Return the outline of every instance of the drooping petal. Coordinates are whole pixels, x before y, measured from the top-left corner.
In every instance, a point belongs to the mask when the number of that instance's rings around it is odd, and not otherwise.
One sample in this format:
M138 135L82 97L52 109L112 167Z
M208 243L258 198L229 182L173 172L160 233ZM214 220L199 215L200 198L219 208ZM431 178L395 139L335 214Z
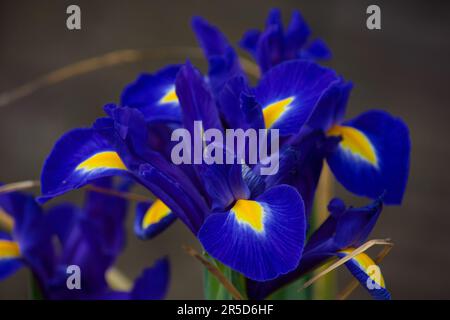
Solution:
M134 230L137 236L142 239L152 239L169 227L176 219L176 215L171 212L170 208L165 205L161 200L157 199L152 203L148 203L142 202L137 204L136 209L136 215L135 219Z
M0 209L7 213L8 216L12 218L13 222L12 239L19 244L21 256L26 263L33 271L38 278L42 279L49 275L53 270L54 260L54 253L51 241L51 226L46 223L45 216L32 195L19 192L10 192L12 193L0 194Z
M314 132L300 139L288 143L281 151L279 155L279 171L274 175L270 175L265 178L266 186L274 186L278 184L286 184L295 187L301 195L305 204L305 210L307 217L311 212L315 193L323 165L323 161L328 151L334 148L337 142L331 139L327 139L322 132Z
M213 214L207 218L198 235L198 236L206 251L221 262L242 273L248 278L263 281L275 278L292 270L297 266L302 253L306 227L303 202L297 191L291 187L282 185L270 189L254 200L238 200L228 212Z
M280 136L292 135L298 133L302 127L312 114L315 107L321 97L333 83L337 81L338 77L331 69L327 69L311 62L297 60L283 63L273 68L267 72L256 89L256 99L262 107L266 128L275 129L280 129Z
M386 288L385 281L380 269L372 259L368 255L364 253L360 253L344 264L356 279L360 282L361 286L365 288L370 294L374 299L381 300L390 300L391 296L389 292ZM349 248L341 251L337 253L338 257L342 258L352 253L354 250L353 248Z
M13 241L11 237L6 233L0 232L0 281L10 276L16 272L21 268L23 264L21 260L21 256L19 244L17 242Z
M128 170L118 153L113 142L113 133L112 129L98 129L94 127L86 129L76 129L69 132L64 135L58 140L45 162L41 175L42 196L38 200L44 202L54 197L75 189L77 189L99 178L116 175L128 175Z
M133 288L130 294L130 299L137 300L160 300L164 299L167 294L169 288L170 280L170 267L168 258L162 258L155 262L153 266L144 270L140 277L136 280Z
M355 194L372 198L376 198L383 194L385 203L390 204L401 204L408 177L409 170L410 142L408 128L402 120L394 117L383 111L369 111L346 123L332 127L327 134L331 136L338 136L342 138L338 148L328 158L328 162L332 171L341 184Z
M180 67L179 65L172 65L160 70L154 74L142 74L137 80L126 87L122 93L121 102L122 106L130 107L139 109L143 114L146 121L150 122L155 121L166 121L181 122L181 112L179 102L175 90L175 80Z

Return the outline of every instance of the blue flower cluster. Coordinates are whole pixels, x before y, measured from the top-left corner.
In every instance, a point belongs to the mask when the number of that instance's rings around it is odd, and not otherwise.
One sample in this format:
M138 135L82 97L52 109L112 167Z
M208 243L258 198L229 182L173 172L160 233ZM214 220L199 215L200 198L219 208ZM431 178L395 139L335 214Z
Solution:
M105 105L105 116L96 120L92 127L72 130L58 140L44 165L41 178L42 194L38 201L43 202L68 192L113 176L131 179L145 187L155 196L157 200L137 204L135 231L140 238L150 239L162 232L178 219L190 229L210 256L246 277L246 296L252 299L264 299L277 290L327 262L330 258L346 256L366 241L380 214L383 204L401 204L409 173L410 142L408 129L402 120L383 111L371 110L347 121L344 117L353 85L331 69L323 66L317 62L331 57L330 51L321 39L310 39L310 29L298 11L294 12L290 23L285 31L279 10L270 11L264 30L248 30L240 42L241 47L248 51L260 67L261 76L256 86L252 85L239 60L237 53L220 30L200 17L193 17L192 26L209 66L205 76L189 62L168 66L152 74L143 74L123 90L120 103ZM103 196L94 193L81 217L74 219L74 208L57 208L48 216L63 245L63 257L57 263L38 255L27 256L29 251L49 253L50 243L38 242L35 237L36 227L17 219L16 224L22 231L4 241L18 241L21 255L25 255L49 296L65 297L65 293L58 290L59 282L58 265L76 262L88 264L91 253L98 262L91 266L93 274L86 286L95 286L94 297L116 297L107 288L101 276L110 265L122 244L122 212L117 212L123 205L118 198L104 202ZM170 157L174 144L170 135L175 129L184 128L194 135L194 123L200 120L204 130L213 129L223 132L228 129L277 129L280 137L279 168L275 174L263 176L258 173L262 164L174 164ZM309 220L319 179L325 160L336 178L349 192L373 199L373 203L361 208L348 207L338 198L329 203L329 218L316 230L309 230ZM366 254L358 254L345 264L363 285L370 277L366 267L374 263ZM152 284L147 286L136 284L137 292L131 292L131 297L160 297L165 283ZM167 276L166 262L160 262L137 281L143 281L157 272ZM390 297L382 278L371 294L380 299ZM71 220L76 221L76 235L65 234ZM1 267L13 270L18 264L9 258L8 267ZM96 230L103 223L109 226L101 232ZM89 203L100 212L91 213ZM15 216L18 211L12 208L11 213Z

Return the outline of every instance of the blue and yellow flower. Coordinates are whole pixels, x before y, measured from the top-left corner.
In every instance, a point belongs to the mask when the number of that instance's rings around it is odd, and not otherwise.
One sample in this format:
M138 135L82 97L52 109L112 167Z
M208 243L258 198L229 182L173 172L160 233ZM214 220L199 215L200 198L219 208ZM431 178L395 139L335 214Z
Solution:
M30 269L44 298L49 299L163 299L167 291L169 280L169 264L166 258L158 260L153 267L145 269L129 292L112 290L106 281L106 274L124 248L125 240L124 222L128 206L127 201L119 197L94 191L88 191L86 197L85 207L80 208L68 203L53 206L44 213L31 195L17 192L0 195L0 212L13 221L13 229L11 233L1 233L0 244L0 280L10 276L21 267L25 266ZM70 290L67 286L68 266L77 266L80 271L80 290ZM96 181L96 187L112 189L111 179L101 179ZM128 182L115 190L124 191ZM55 245L55 237L59 243L59 250Z

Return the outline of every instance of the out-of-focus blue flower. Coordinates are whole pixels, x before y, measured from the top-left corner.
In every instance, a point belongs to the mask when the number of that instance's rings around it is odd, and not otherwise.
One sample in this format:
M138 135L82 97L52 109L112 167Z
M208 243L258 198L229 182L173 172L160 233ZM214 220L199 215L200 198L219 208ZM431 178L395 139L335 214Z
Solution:
M315 232L310 237L305 246L302 258L299 265L295 271L271 281L263 282L247 281L247 292L250 298L257 299L261 299L265 298L275 291L297 279L325 263L334 257L342 258L364 243L375 225L382 209L382 200L378 200L367 206L359 208L346 207L344 203L339 199L335 199L330 202L328 208L331 214ZM363 253L357 255L345 264L351 272L369 292L375 299L390 299L390 295L386 288L382 274L377 275L369 274L370 266L376 266L369 256ZM368 279L372 279L380 282L372 287L367 286Z
M89 190L86 196L85 206L80 208L68 203L57 205L45 212L36 204L32 196L16 192L0 196L0 209L14 220L14 228L11 234L3 234L0 246L0 279L9 276L21 266L28 266L33 274L45 299L163 299L167 291L169 280L169 267L167 259L159 259L152 268L147 268L136 281L130 293L116 291L107 286L106 273L113 265L120 253L124 249L125 239L124 221L127 210L127 201L119 197ZM70 290L67 285L68 274L66 269L70 266L78 266L80 271L81 288ZM96 180L96 185L105 188L113 188L111 178ZM118 191L126 189L128 183L118 187ZM54 246L54 237L58 238L59 246Z
M254 30L247 31L240 42L240 46L251 54L258 63L263 73L267 71L274 66L285 61L297 59L318 60L326 60L331 58L331 52L323 41L319 39L310 40L311 30L299 11L294 11L291 18L291 21L286 31L284 29L280 9L272 9L267 18L264 31Z

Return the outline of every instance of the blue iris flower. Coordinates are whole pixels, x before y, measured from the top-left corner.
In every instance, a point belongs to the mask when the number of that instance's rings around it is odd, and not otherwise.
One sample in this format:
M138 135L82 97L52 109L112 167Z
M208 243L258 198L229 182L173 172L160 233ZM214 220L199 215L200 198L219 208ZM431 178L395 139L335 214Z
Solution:
M125 218L128 206L127 200L111 195L88 190L84 207L80 208L69 203L60 204L52 207L44 213L31 195L17 192L0 195L0 212L12 219L14 227L11 233L0 233L0 279L6 278L25 265L30 269L44 298L49 299L161 299L165 297L169 282L169 264L166 258L158 260L152 267L145 269L129 292L115 290L109 287L106 280L106 273L113 265L125 244ZM67 285L69 275L67 271L69 266L77 266L80 271L80 289L69 289ZM113 188L111 178L96 180L96 186L109 189ZM113 190L124 191L130 183L125 183Z
M299 277L332 257L345 255L367 237L381 210L382 203L401 203L408 175L410 145L408 129L402 121L381 111L371 111L353 120L342 121L351 86L332 70L307 59L304 47L309 32L299 14L295 13L287 35L283 33L279 14L275 10L270 16L267 30L258 41L264 48L259 50L264 74L255 87L251 85L239 62L238 56L226 38L218 29L199 17L193 18L192 25L210 66L205 77L190 63L169 66L153 74L144 74L124 89L119 105L105 105L106 116L96 120L92 127L72 130L60 138L45 163L42 173L42 202L103 178L118 175L132 178L152 192L157 200L140 203L137 207L135 230L139 237L149 239L159 234L176 219L181 220L197 237L210 255L248 277L248 293L251 298L263 298L281 286ZM278 129L280 134L280 165L277 173L263 177L258 173L263 164L249 166L240 164L225 165L187 164L175 165L170 158L174 143L170 138L174 129L185 128L194 136L194 121L201 121L204 130L215 129L223 133L227 129ZM337 200L330 204L330 217L306 243L307 220L311 210L318 179L325 159L340 182L351 192L375 199L375 203L365 208L347 208ZM360 267L367 257L359 255L346 264L360 281L367 276ZM383 290L376 297L389 297ZM378 199L384 193L383 201Z
M325 43L320 39L310 40L311 30L299 11L294 11L292 15L290 23L286 31L284 29L280 9L273 9L269 12L264 31L254 30L250 30L246 32L240 42L240 46L251 54L258 64L262 72L264 73L273 67L285 61L296 59L317 60L327 60L331 58L331 53Z

